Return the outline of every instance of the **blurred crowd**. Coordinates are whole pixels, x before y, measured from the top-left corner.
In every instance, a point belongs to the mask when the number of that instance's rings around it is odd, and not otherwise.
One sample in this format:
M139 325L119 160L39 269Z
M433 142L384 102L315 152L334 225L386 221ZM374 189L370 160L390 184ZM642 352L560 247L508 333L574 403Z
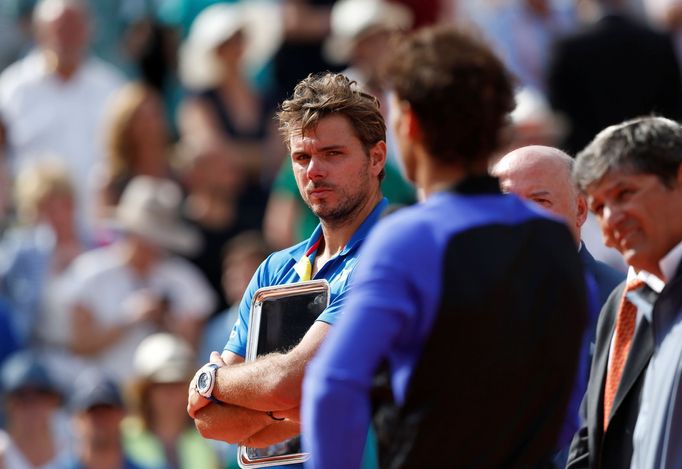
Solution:
M222 351L243 292L257 266L272 250L283 248L308 237L318 222L300 198L286 150L273 119L277 106L306 75L327 70L342 71L385 103L380 76L381 58L396 33L443 21L471 29L487 39L517 79L517 104L504 153L529 143L557 146L573 155L607 125L650 112L682 119L682 82L677 57L682 55L682 0L241 0L1 0L0 5L0 385L4 396L0 437L0 458L6 468L189 468L236 467L234 448L202 440L185 411L188 380L213 350ZM391 135L383 193L396 205L416 202L415 189L403 179ZM622 258L602 245L597 228L588 221L582 236L595 256L622 270Z

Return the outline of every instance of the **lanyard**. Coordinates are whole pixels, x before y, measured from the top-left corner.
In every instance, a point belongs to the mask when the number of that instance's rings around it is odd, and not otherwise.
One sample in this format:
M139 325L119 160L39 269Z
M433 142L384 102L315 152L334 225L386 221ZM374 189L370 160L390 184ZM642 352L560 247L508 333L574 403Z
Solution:
M295 265L294 269L298 274L301 281L306 281L311 280L312 276L312 268L311 257L317 250L321 240L322 236L320 236L317 241L313 244L299 260Z

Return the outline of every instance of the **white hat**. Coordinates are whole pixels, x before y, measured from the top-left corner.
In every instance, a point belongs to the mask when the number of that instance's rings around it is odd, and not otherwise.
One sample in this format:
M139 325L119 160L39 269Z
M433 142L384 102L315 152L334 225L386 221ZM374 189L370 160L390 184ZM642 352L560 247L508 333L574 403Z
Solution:
M226 4L222 3L213 5L203 10L193 22L188 37L181 46L179 56L179 68L181 80L185 86L194 90L214 86L220 78L222 71L221 66L215 54L215 49L241 30L245 36L244 66L253 69L263 66L272 56L281 42L283 33L281 14L281 7L275 2L264 0L255 0L244 3Z
M162 247L187 254L193 253L200 247L201 241L198 233L195 229L181 221L179 217L182 195L179 187L173 181L146 176L137 176L126 186L116 210L116 221L123 230L146 238Z
M136 350L133 361L134 368L137 378L157 383L186 382L192 375L196 367L194 356L191 346L184 339L169 333L155 333L144 339L139 345Z
M334 4L331 14L331 35L324 43L324 53L328 60L335 63L343 63L348 61L353 47L354 41L364 34L374 30L387 30L391 31L408 29L412 26L413 20L412 12L406 7L402 5L383 0L339 0Z

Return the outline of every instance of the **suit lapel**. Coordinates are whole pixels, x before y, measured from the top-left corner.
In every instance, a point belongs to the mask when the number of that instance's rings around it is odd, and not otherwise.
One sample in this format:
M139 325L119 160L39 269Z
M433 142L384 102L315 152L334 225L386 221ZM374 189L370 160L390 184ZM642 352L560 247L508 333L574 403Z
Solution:
M622 282L615 290L601 312L603 323L599 325L596 338L596 345L593 365L591 372L589 391L587 396L588 404L588 428L591 441L589 445L593 448L597 448L603 432L603 392L609 351L620 300L626 284Z
M668 283L655 302L651 316L655 324L651 324L645 317L642 317L632 344L630 353L625 366L619 387L616 394L612 411L612 415L615 413L622 402L625 398L636 381L647 366L654 351L656 318L663 314L670 312L677 315L678 305L669 306L671 301L680 300L669 293L677 289L682 281L681 273L682 269L678 268L677 273L673 279Z

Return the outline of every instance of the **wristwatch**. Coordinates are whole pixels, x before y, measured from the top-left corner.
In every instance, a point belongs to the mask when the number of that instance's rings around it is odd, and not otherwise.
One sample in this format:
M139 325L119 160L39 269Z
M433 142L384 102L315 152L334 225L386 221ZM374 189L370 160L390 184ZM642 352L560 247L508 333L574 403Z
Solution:
M199 371L197 378L195 387L198 393L202 396L213 401L218 401L212 395L216 379L216 370L221 367L214 363L206 363Z

